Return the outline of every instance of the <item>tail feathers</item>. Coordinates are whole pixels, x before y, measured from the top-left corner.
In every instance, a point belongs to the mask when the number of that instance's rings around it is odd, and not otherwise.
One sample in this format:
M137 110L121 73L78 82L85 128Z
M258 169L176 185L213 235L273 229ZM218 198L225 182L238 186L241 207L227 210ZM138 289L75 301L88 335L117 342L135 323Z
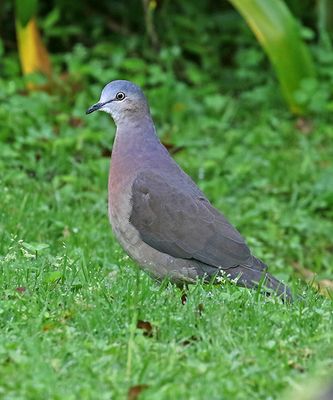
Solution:
M267 288L274 291L277 295L282 297L289 301L292 301L293 299L291 292L288 286L287 286L273 276L267 273L265 274L263 281L263 288Z
M275 292L275 294L284 298L289 301L292 301L292 295L290 290L288 287L273 276L266 272L268 267L260 260L254 257L253 258L253 263L251 266L247 265L241 265L225 270L225 272L230 280L235 280L237 285L249 288L259 288L259 287L269 295L271 292Z

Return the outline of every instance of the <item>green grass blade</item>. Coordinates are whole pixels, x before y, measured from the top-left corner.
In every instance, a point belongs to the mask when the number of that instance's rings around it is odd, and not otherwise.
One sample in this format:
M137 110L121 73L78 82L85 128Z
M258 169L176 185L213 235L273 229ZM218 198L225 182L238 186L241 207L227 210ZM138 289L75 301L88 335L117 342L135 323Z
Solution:
M301 81L305 78L315 77L315 72L311 56L300 35L299 28L293 16L283 1L279 0L229 0L245 19L258 40L267 54L275 70L281 86L282 92L292 112L300 114L305 112L304 107L298 103L296 98L295 93L300 87Z

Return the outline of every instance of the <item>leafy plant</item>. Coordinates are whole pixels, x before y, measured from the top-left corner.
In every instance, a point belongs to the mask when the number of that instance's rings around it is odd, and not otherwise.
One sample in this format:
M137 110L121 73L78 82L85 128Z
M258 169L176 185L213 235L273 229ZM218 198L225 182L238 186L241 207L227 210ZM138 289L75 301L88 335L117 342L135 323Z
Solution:
M229 0L243 16L267 54L274 68L280 83L283 94L292 112L300 114L306 112L303 104L299 102L295 94L300 87L304 79L312 78L315 76L315 72L311 56L309 52L301 38L299 27L285 4L282 0L266 1L268 0Z

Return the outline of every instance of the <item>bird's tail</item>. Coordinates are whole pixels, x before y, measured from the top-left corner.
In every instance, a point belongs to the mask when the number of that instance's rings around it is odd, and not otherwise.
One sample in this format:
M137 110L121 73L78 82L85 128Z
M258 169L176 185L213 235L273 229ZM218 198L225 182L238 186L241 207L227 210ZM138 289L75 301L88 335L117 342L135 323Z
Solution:
M241 265L225 270L225 272L230 279L235 281L237 285L249 288L258 288L265 292L269 295L273 292L278 296L288 301L292 301L293 299L290 289L283 283L267 272L267 266L260 260L254 257L252 265Z

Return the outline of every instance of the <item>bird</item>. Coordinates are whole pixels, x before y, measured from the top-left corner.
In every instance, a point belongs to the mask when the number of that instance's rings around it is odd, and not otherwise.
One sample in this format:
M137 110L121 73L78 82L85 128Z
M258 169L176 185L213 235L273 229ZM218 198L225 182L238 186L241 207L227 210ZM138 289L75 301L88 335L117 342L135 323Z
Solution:
M141 268L157 281L166 279L180 287L184 287L199 280L206 282L216 282L227 279L240 286L252 289L265 288L266 295L273 293L288 300L292 299L291 291L287 286L267 272L267 265L252 254L243 237L221 212L212 205L190 176L186 174L171 156L158 137L147 100L140 87L128 80L113 80L102 89L99 101L86 110L87 115L99 110L110 114L116 125L116 132L112 150L108 187L108 209L109 219L115 236L127 254L138 263Z

